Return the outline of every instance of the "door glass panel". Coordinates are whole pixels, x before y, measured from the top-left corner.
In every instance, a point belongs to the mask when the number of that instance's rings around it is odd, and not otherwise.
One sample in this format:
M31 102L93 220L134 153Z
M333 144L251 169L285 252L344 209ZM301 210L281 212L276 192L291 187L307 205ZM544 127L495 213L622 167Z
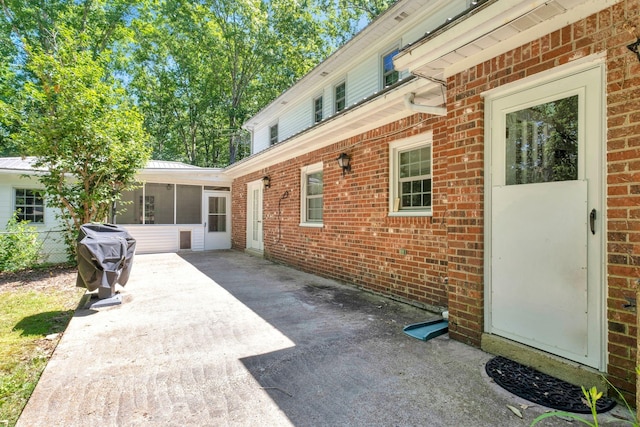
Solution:
M577 180L578 176L578 95L569 97L506 114L506 185L512 185Z
M209 197L208 228L208 232L226 232L226 197Z
M259 210L258 212L259 206L259 190L255 189L257 190L253 190L253 196L252 201L253 199L252 220L252 237L254 241L259 241Z

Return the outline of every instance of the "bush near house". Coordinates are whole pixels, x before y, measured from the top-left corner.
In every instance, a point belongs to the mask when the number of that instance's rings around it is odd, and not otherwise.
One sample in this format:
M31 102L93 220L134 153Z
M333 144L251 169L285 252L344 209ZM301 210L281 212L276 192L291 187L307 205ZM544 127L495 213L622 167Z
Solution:
M7 271L12 272L32 267L38 263L40 251L42 245L37 236L37 231L35 227L28 225L28 222L18 220L17 214L14 214L5 227L6 231L0 234L0 271Z

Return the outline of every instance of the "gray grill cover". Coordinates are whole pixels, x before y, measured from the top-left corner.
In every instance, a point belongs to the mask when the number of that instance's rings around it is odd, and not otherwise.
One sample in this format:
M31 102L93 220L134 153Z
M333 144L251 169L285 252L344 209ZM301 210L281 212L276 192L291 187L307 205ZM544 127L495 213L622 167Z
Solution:
M115 295L115 285L118 283L124 286L128 281L135 251L136 242L127 231L117 225L107 224L83 224L80 229L77 243L78 269L77 286L87 288L90 292L99 289L99 298Z

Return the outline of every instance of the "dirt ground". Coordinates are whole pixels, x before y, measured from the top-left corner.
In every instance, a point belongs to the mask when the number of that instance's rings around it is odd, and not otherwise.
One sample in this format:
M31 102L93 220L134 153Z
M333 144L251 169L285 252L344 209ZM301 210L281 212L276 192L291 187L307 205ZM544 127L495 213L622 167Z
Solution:
M52 289L66 290L75 285L77 270L75 267L65 266L56 266L43 269L36 269L17 272L0 272L0 292L5 292L19 290L48 290Z

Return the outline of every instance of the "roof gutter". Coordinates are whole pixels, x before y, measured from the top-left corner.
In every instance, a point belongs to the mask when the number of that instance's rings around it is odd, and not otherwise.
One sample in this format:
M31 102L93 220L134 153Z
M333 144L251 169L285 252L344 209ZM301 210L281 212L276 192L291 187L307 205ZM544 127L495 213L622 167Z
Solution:
M446 107L440 107L421 105L414 102L415 97L415 93L413 91L412 93L406 94L404 98L404 105L410 110L414 112L430 114L438 116L447 116L447 111Z

